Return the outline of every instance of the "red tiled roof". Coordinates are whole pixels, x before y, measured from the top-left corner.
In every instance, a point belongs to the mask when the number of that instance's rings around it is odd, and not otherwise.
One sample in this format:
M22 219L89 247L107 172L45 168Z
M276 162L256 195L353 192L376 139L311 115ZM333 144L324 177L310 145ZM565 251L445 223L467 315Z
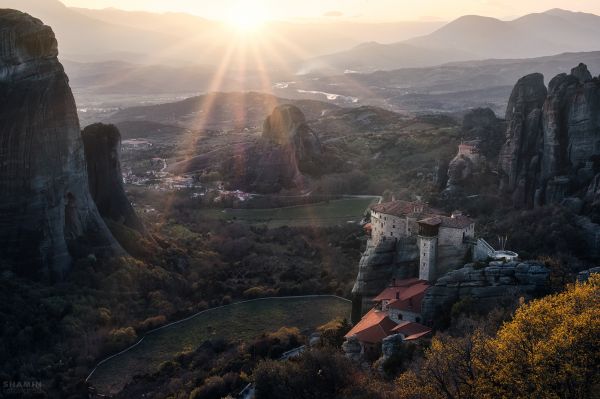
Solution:
M403 334L406 340L414 340L420 338L425 335L429 334L432 330L428 327L421 324L414 322L406 321L399 324L394 328L392 330L393 333L398 333Z
M423 224L431 226L437 226L441 224L442 222L441 218L439 217L431 217L418 221L419 224Z
M372 309L345 335L345 339L355 335L360 342L375 343L381 342L385 338L390 335L393 328L398 325L388 317L387 312L380 311L376 309Z
M398 299L403 300L408 300L408 299L425 292L429 285L427 281L416 278L395 281L393 286L388 287L372 300L378 302L384 300L394 300Z
M425 291L429 286L416 286L414 287L421 288L425 287L422 291L415 294L411 294L407 299L392 300L388 305L390 308L417 313L421 313L422 306L422 302L425 295Z
M438 215L442 215L445 213L431 207L427 204L418 202L413 202L398 200L390 202L382 203L373 206L371 209L376 212L396 216L404 216L417 213L419 214Z
M461 229L468 227L475 222L470 218L463 215L458 215L454 217L445 216L444 212L431 207L425 203L411 202L398 200L396 201L388 202L375 205L371 209L376 212L394 216L402 217L413 214L417 214L424 218L418 222L433 225L440 225L441 227Z
M452 228L463 229L469 226L475 222L472 219L466 216L462 215L458 215L454 217L441 217L441 227Z

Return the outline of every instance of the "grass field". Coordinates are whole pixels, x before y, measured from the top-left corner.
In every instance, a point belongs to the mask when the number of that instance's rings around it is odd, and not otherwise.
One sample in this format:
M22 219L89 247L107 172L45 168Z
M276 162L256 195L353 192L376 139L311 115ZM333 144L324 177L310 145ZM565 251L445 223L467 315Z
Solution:
M359 222L363 217L364 213L367 208L377 198L373 197L367 198L349 198L314 204L270 209L203 209L198 211L201 216L211 218L226 220L238 220L245 221L249 223L266 224L270 227L293 226L330 226L348 223L349 222Z
M351 303L336 297L306 297L302 298L281 298L267 299L231 305L226 307L208 311L186 321L150 334L135 348L102 364L88 381L102 393L117 393L133 376L154 371L164 362L173 358L177 353L194 349L207 339L220 337L231 340L247 340L255 338L264 332L275 331L284 326L296 327L303 331L309 331L337 317L351 318Z

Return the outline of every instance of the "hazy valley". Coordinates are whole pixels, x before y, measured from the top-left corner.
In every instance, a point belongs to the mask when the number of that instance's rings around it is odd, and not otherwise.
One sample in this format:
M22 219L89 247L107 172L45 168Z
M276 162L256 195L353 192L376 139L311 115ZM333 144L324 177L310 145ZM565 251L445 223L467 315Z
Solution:
M0 0L0 313L0 397L55 398L328 398L333 399L596 398L600 384L599 262L600 251L600 15L556 9L501 19L473 15L381 22L332 10L314 18L260 19L258 2L238 3L222 21L183 12L132 11L67 6L56 0Z

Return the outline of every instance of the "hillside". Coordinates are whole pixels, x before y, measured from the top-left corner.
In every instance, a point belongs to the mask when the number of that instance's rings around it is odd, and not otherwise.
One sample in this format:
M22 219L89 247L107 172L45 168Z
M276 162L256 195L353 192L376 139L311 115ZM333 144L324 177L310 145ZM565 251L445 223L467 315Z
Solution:
M449 63L439 66L423 68L408 68L370 73L339 74L332 76L308 77L304 79L299 79L283 88L276 88L275 93L279 96L297 98L301 92L331 90L342 96L356 95L359 105L374 105L405 113L452 112L483 106L491 107L498 115L504 115L508 97L515 81L525 75L535 72L542 72L546 77L551 77L582 62L588 65L591 72L596 75L600 72L600 51L579 53L564 53L559 55L525 59L497 59Z

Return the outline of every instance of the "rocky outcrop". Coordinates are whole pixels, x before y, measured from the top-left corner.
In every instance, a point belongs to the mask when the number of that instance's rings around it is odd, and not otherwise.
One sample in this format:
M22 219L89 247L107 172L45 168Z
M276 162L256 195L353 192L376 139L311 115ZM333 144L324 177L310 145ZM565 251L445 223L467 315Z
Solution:
M87 127L82 131L82 136L87 166L89 186L91 194L102 217L144 234L148 234L125 193L120 163L121 137L119 130L113 125L95 124Z
M277 191L283 188L287 189L301 187L304 182L303 172L311 173L315 171L322 151L319 139L306 123L305 117L300 109L292 105L283 105L275 108L271 115L267 117L264 123L262 136L256 152L257 163L255 167L256 176L252 187L260 192Z
M360 260L358 274L352 292L355 297L361 298L361 301L354 306L361 306L360 310L354 309L353 314L363 313L372 307L372 299L380 293L382 289L388 285L393 278L402 279L410 277L418 273L416 267L419 257L419 251L415 237L396 240L389 239L380 241L376 246L369 240L366 250L364 251Z
M578 273L577 277L577 281L583 283L583 282L587 282L591 276L592 275L596 274L600 274L600 267L595 267L590 269L589 269Z
M599 172L597 159L600 154L600 80L592 76L583 63L572 69L571 74L559 74L550 81L547 93L540 74L529 75L518 82L511 97L506 116L508 124L506 139L499 162L499 168L503 175L502 189L513 196L515 206L521 207L554 203L559 204L568 196L581 189L585 189L595 174Z
M466 113L463 118L462 125L462 131L466 140L480 140L479 149L481 154L488 161L492 161L496 162L499 153L504 143L506 128L505 122L497 117L494 112L489 108L476 108Z
M468 264L463 268L450 272L438 279L434 286L428 289L424 298L422 306L422 312L424 320L429 323L435 319L437 313L444 311L454 303L462 299L469 298L484 309L491 309L499 304L502 299L518 296L529 295L546 288L550 272L547 268L537 262L510 262L506 263L495 261L490 263L487 267L477 268L475 264Z
M499 156L499 169L502 174L501 189L506 192L512 194L515 205L520 206L532 206L535 190L539 186L542 145L543 141L542 124L542 109L547 93L543 75L536 73L524 77L519 80L513 90L508 103L506 114L507 125L506 140Z
M306 119L302 111L298 107L291 105L282 105L275 108L264 122L262 136L263 139L279 145L285 145L292 144L295 150L299 160L311 157L321 151L321 145L318 138L306 123Z
M488 164L497 162L499 153L504 141L505 124L502 120L498 119L492 110L488 108L478 108L469 111L464 115L462 125L462 136L463 140L460 145L458 153L449 163L447 170L447 183L442 195L444 197L461 195L463 188L478 186L478 179L485 176L487 171L494 169Z
M472 177L475 170L475 166L472 160L467 157L462 155L458 155L449 163L448 170L447 191L457 191L464 182Z
M18 273L35 277L60 278L70 267L74 258L91 254L100 256L121 253L120 246L116 243L99 214L89 191L83 148L75 103L66 75L58 59L57 41L51 29L38 20L18 11L3 9L0 13L0 117L2 127L0 134L0 243L0 265L11 268Z
M571 75L579 80L579 82L584 83L591 80L593 78L586 65L582 63L579 64L579 65L571 70Z
M363 360L362 353L362 349L361 345L355 335L350 337L348 337L342 345L342 349L344 352L347 358L355 362L359 363Z

